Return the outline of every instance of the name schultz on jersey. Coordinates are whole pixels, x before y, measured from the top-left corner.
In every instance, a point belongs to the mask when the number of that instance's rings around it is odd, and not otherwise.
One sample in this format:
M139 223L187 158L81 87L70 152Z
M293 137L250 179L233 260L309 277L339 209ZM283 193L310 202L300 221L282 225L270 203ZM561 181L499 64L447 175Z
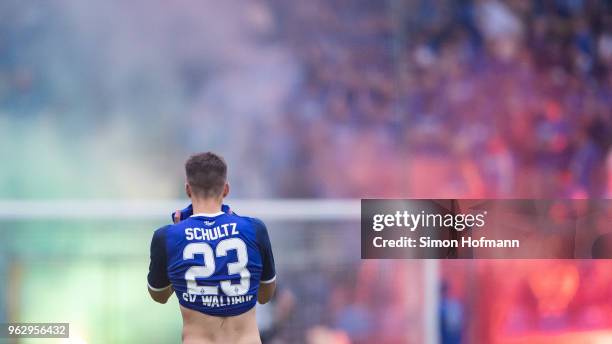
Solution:
M196 240L207 240L205 241L215 240L232 235L236 235L240 233L236 230L237 224L235 223L229 223L211 228L185 228L185 234L186 240L190 241L195 239ZM204 221L204 225L211 225L215 222L208 221ZM231 227L231 230L227 229Z

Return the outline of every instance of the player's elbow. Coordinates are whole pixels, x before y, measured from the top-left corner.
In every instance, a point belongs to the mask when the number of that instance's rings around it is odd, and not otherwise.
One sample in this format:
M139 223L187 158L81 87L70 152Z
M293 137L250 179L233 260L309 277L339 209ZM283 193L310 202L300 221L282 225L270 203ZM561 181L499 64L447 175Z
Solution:
M273 297L264 297L260 295L262 294L258 295L258 300L257 298L258 303L263 305L264 304L268 303L271 299Z
M257 300L259 304L265 304L269 302L272 298L272 296L265 296L260 293L259 292Z
M276 286L276 282L271 282L273 283L265 284L261 284L259 289L258 292L257 299L258 303L262 304L266 304L267 303L273 298L275 292Z
M150 289L148 290L151 297L154 301L158 303L163 304L167 303L167 302L170 297L172 293L170 287L169 290L159 291L154 291Z
M168 297L164 297L156 296L151 295L152 299L156 302L162 304L166 304L169 298Z
M163 299L157 298L153 298L154 301L160 304L166 304L167 302L168 301Z

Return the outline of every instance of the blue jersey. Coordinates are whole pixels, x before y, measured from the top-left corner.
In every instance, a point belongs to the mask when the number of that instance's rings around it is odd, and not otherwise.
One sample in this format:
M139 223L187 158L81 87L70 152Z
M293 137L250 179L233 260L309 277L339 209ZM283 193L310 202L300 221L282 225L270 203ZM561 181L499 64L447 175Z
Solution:
M176 224L163 227L155 231L151 245L151 260L148 278L149 287L153 290L162 290L172 285L180 304L184 307L214 316L233 316L241 314L249 310L256 304L259 283L272 283L276 276L273 256L266 226L258 219L240 216L230 212L224 207L224 212L213 214L195 214Z

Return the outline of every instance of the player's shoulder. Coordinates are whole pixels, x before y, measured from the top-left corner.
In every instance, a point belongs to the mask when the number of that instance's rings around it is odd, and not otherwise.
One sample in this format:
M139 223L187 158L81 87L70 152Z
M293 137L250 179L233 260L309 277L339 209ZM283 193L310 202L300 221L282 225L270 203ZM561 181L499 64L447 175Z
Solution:
M185 229L194 226L193 218L188 218L177 223L171 224L166 225L158 229L160 231L160 235L164 237L173 238L177 236L184 235Z
M257 243L264 246L269 245L269 237L267 228L264 222L260 219L255 217L241 216L244 221L248 223L248 225L252 232Z
M236 219L241 222L252 227L257 231L263 229L265 230L266 226L262 220L258 218L255 217L243 216L233 213L227 215L231 217L231 218Z
M158 252L155 254L164 254L168 235L168 232L170 225L166 225L161 227L154 231L151 242L151 248L152 252Z
M160 239L165 238L169 229L173 226L171 225L165 225L161 227L160 227L154 231L153 238L156 239Z

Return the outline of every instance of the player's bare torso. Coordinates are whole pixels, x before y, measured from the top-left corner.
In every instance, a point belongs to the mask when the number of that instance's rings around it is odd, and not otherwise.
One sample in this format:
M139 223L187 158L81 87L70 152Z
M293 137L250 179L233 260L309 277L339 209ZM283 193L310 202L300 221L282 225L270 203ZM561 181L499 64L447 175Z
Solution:
M255 308L237 316L225 317L219 317L208 315L180 306L181 312L183 319L183 331L182 336L184 344L221 344L225 343L246 344L260 344L261 342L256 322L255 312Z

